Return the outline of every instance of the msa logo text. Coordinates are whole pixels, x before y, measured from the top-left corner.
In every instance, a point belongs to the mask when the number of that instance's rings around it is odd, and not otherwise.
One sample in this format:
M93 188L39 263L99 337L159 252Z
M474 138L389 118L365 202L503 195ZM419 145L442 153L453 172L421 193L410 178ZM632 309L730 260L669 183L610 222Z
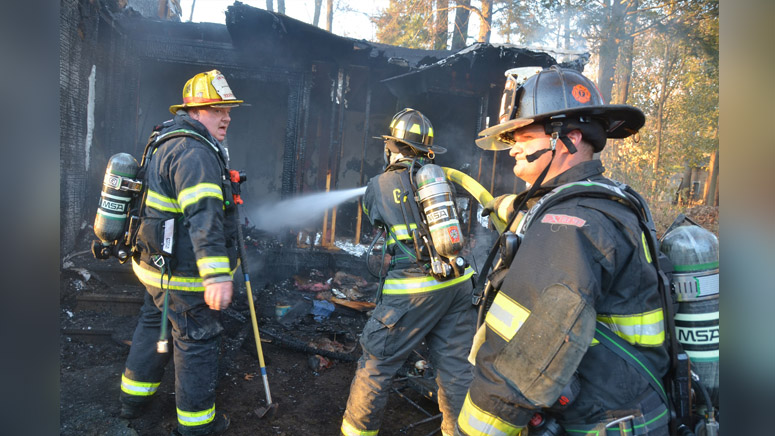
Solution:
M427 217L430 222L434 222L439 221L445 219L449 217L449 215L446 209L442 209L434 211L428 213Z
M696 328L680 328L676 327L679 342L687 344L705 344L718 343L719 339L719 326L712 326L714 327Z
M123 203L108 201L110 200L101 199L101 202L100 207L107 210L117 212L124 212L125 210L125 204Z

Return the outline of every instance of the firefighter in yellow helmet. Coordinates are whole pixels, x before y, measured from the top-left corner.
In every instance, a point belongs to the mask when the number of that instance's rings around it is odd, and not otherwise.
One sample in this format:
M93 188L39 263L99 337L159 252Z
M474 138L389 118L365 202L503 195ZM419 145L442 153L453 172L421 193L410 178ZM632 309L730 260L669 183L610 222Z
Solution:
M237 213L230 184L228 155L223 144L231 120L230 110L244 102L235 97L224 76L217 69L195 75L183 87L183 103L169 107L174 117L156 128L151 137L144 179L145 197L136 238L137 251L132 261L133 270L147 291L121 381L121 417L128 419L138 417L157 391L167 362L174 355L175 371L175 395L178 425L172 434L188 436L219 434L229 426L229 418L215 409L215 393L222 328L218 312L228 307L233 295L233 274L237 264ZM163 317L165 297L168 302L167 318L171 326L162 342L170 338L174 353L157 351L157 343L164 334L167 321Z
M349 396L341 427L341 434L348 436L365 436L378 434L393 377L412 352L425 341L430 351L430 361L436 372L439 409L443 413L442 434L451 436L471 378L471 366L466 359L474 334L476 313L471 301L474 270L460 257L460 274L440 277L432 273L428 252L434 238L413 236L424 230L420 210L410 187L420 171L434 160L435 155L447 151L435 143L433 127L427 117L417 110L407 108L395 114L390 125L390 134L381 137L384 141L385 171L370 180L363 198L363 208L372 225L386 230L386 252L392 256L376 307L364 327L360 340L363 353L351 384Z

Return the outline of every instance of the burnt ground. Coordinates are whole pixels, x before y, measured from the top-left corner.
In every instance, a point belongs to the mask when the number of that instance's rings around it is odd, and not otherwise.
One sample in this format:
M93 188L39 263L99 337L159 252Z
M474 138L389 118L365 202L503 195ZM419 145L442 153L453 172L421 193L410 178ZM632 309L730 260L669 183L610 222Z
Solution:
M272 398L277 407L274 416L259 417L256 410L267 405L257 356L244 283L240 279L233 305L221 314L225 329L216 401L217 410L227 412L232 420L227 435L337 435L357 360L361 352L356 340L369 313L336 304L334 313L325 314L332 307L320 302L332 296L331 287L340 290L342 299L363 302L373 301L378 281L366 271L364 258L341 250L300 249L253 237L249 247L250 277ZM87 228L77 250L63 260L60 278L60 434L65 436L116 435L167 436L176 425L174 386L174 363L170 361L158 392L143 416L132 420L119 419L119 384L144 290L134 278L129 265L121 265L116 260L98 261L87 250L91 237ZM440 418L417 424L438 413L427 371L424 377L412 368L423 352L419 350L409 360L393 384L397 391L391 392L380 435L437 435ZM287 314L278 321L276 305L289 305Z
M285 244L249 232L247 239L251 282L272 398L278 406L275 416L259 418L255 410L267 405L256 352L245 288L238 272L234 304L221 314L225 330L221 358L220 378L216 400L217 409L228 413L232 419L227 435L337 435L357 359L361 354L356 341L368 314L339 305L327 318L314 319L312 308L325 309L319 302L334 295L331 286L343 293L342 299L363 302L373 301L378 281L365 268L365 259L344 250L299 249L293 240ZM114 435L121 436L167 436L176 424L173 362L169 364L160 388L145 415L135 420L119 419L119 383L144 290L135 279L128 265L120 265L116 260L96 261L88 250L92 235L88 226L72 255L63 258L60 279L60 433L64 436ZM387 405L381 435L436 435L440 419L421 422L439 413L433 395L432 369L421 376L412 366L424 351L417 350L397 377ZM686 212L692 219L717 234L719 209L700 207ZM288 313L279 321L275 313L277 305L288 306ZM491 240L478 245L489 247Z

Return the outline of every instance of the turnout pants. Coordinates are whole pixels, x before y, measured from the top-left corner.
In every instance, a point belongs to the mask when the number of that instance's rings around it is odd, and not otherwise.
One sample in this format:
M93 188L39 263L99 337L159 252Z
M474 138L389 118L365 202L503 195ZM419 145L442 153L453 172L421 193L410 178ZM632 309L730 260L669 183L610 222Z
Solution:
M215 416L215 395L222 328L217 311L212 310L205 304L202 292L169 290L169 298L167 339L172 339L169 353L157 353L157 343L160 335L164 294L159 288L146 286L146 294L122 378L120 400L127 403L143 403L149 401L161 382L165 367L170 358L174 358L175 372L175 391L179 432L186 434L207 432Z
M452 286L420 294L398 295L384 295L364 327L360 341L363 351L352 383L341 430L342 434L349 436L368 436L377 435L394 375L406 360L409 354L425 340L430 350L430 362L436 369L436 381L438 385L438 404L443 415L442 432L446 435L453 435L456 420L465 398L468 387L472 379L472 368L467 359L475 331L476 311L471 301L472 285L471 279Z

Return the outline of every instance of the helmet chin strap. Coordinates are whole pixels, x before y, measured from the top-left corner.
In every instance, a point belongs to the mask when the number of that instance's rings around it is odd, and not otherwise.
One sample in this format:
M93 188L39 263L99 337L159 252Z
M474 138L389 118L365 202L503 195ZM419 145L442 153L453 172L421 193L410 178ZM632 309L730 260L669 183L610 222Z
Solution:
M555 129L551 134L550 143L551 147L546 149L542 149L535 152L531 154L526 156L527 162L532 163L545 153L551 151L554 153L556 149L556 143L559 138L563 142L571 155L578 151L572 141L565 135L559 136L559 129Z

